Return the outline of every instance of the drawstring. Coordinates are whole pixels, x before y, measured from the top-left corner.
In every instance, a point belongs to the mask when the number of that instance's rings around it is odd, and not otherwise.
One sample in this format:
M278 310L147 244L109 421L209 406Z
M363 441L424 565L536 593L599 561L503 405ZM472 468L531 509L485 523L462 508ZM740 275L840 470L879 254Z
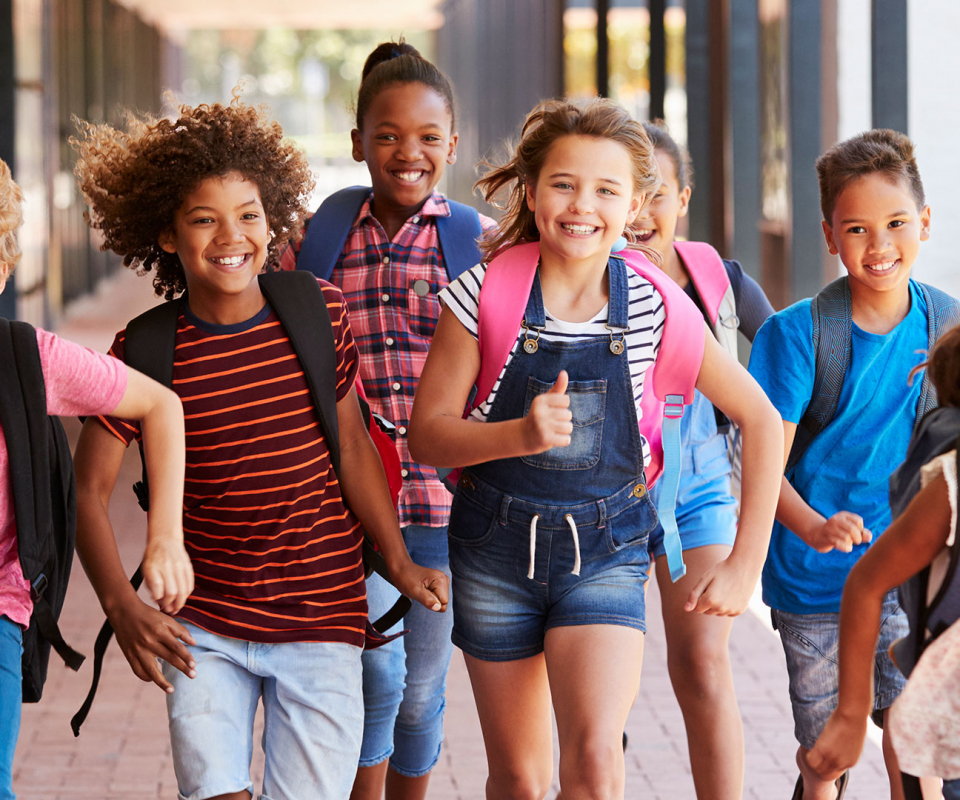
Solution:
M572 515L568 514L564 516L571 530L574 544L575 556L574 566L571 573L576 576L580 576L581 558L578 531Z
M536 536L537 523L540 518L540 514L535 514L531 519L530 526L529 549L529 566L527 575L528 579L534 579L535 570ZM575 555L574 565L571 574L579 577L581 566L581 557L578 530L572 515L567 514L564 518L568 524L572 533Z
M536 531L537 523L540 517L540 514L536 514L531 518L530 529L529 552L530 558L527 579L534 579L536 542Z

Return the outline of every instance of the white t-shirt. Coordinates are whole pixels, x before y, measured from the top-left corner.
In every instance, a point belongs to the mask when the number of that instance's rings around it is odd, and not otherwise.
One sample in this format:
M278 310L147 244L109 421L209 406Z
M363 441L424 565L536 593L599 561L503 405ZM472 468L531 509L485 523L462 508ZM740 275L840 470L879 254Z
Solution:
M665 319L664 301L653 285L631 269L623 267L627 272L629 329L624 335L638 420L642 417L641 402L647 370L654 362L658 353ZM441 302L452 311L474 338L478 336L478 300L487 265L479 263L446 287L439 295ZM598 336L609 336L610 332L605 326L609 314L605 305L593 319L585 322L573 323L555 318L545 307L546 325L539 337L544 341L563 341L570 342ZM522 329L490 394L471 412L471 418L484 422L491 409L505 372L515 354L523 333ZM644 464L649 464L650 454L648 442L641 436Z

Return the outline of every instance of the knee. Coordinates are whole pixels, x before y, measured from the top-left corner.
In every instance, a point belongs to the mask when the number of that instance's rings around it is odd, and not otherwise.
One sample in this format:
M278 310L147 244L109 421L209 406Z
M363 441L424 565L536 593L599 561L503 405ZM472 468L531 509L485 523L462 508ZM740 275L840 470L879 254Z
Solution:
M445 703L443 694L421 697L417 696L411 697L409 690L405 692L397 716L397 724L408 729L417 729L422 728L435 720L442 720Z
M539 774L536 770L510 769L506 771L500 770L491 772L487 781L487 797L508 800L543 800L550 789L552 778L550 774Z
M697 702L713 701L731 687L732 676L728 650L725 641L722 646L711 647L702 643L695 643L676 648L668 656L668 666L672 684L679 699L689 698Z
M560 769L561 791L594 800L608 800L622 796L624 776L623 756L621 743L610 743L585 740L576 747L573 753L561 753Z

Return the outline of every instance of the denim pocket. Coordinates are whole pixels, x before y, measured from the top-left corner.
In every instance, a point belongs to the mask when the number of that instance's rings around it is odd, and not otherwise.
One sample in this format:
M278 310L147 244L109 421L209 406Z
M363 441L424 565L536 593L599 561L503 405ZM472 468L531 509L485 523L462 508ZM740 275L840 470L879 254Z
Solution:
M574 470L587 469L596 465L600 459L607 383L605 379L591 381L570 381L567 389L573 420L573 429L570 446L555 447L541 453L523 457L522 462L538 468L557 470ZM547 392L553 385L529 376L524 407L524 416L528 414L533 400L539 395Z
M447 530L449 539L457 544L471 546L482 546L491 540L498 524L498 515L463 497L462 493L458 491L452 502L449 524Z
M609 553L614 553L624 548L640 545L647 547L650 534L657 524L658 518L648 493L640 502L612 518L606 520L603 529L603 536Z

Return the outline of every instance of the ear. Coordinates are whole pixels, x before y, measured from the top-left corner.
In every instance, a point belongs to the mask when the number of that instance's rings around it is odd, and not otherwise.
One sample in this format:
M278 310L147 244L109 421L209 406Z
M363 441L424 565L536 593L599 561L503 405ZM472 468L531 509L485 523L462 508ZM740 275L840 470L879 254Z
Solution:
M177 248L176 237L172 229L168 228L161 232L158 238L158 245L166 252L172 254L177 253Z
M528 182L525 184L526 202L527 206L530 212L535 214L536 203L535 196L536 190L534 182Z
M838 255L838 249L836 245L833 233L832 228L826 220L822 220L821 224L828 250L831 255Z
M357 162L364 162L365 160L363 149L363 145L361 132L357 129L353 129L350 134L352 143L352 157Z
M928 204L921 209L920 216L921 229L920 232L920 240L924 241L928 240L930 235L931 215L931 210Z
M679 206L677 216L680 218L684 217L688 214L690 200L692 192L692 188L688 185L679 193Z
M456 162L457 156L458 132L451 133L446 161L447 165L452 165Z
M626 226L631 225L637 218L641 210L645 205L647 197L645 194L634 194L629 205L626 221Z

